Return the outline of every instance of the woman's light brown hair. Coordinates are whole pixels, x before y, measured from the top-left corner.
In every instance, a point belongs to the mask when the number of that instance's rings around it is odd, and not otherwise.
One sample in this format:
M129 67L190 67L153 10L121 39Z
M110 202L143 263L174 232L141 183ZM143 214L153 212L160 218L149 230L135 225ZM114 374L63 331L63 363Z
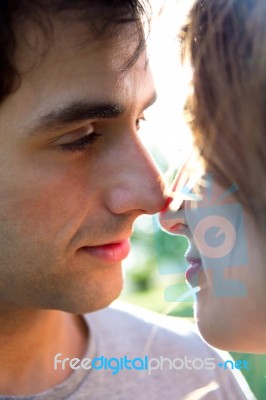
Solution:
M188 22L182 32L182 52L183 62L189 61L193 68L193 78L192 82L193 92L186 102L186 110L191 116L191 126L197 148L199 149L207 170L214 173L216 180L224 186L228 186L235 182L240 188L238 195L240 201L253 216L262 230L266 235L266 78L266 0L196 0L190 13Z

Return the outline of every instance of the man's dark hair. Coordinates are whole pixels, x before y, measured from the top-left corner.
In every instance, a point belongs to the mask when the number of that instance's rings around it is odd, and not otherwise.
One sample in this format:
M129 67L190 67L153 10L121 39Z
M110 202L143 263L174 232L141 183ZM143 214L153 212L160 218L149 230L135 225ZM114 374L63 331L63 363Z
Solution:
M148 2L145 1L146 7L142 1L136 0L0 0L0 102L19 86L20 77L13 61L16 48L16 39L15 30L18 24L30 22L38 25L48 39L52 29L51 18L56 17L63 18L67 17L67 22L77 19L87 24L89 29L98 40L111 39L119 30L123 24L135 24L138 37L138 43L134 52L124 67L127 68L134 64L142 50L145 48L145 37L142 22L144 17L148 22Z

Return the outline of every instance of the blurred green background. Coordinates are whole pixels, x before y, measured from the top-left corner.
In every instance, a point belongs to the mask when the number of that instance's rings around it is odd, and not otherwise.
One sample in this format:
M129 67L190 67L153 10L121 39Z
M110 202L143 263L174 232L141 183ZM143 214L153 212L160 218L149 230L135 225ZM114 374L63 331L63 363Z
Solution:
M193 321L193 298L191 295L186 301L178 302L174 302L178 297L183 295L188 289L185 280L186 261L184 259L184 253L188 244L187 239L169 235L159 229L154 217L144 216L138 220L135 226L135 232L132 239L132 251L125 265L125 286L121 296L122 300L135 304L160 313L165 313ZM258 400L266 400L266 355L256 355L236 353L231 353L235 359L246 360L250 362L250 370L242 370L253 392ZM173 306L172 311L168 308Z

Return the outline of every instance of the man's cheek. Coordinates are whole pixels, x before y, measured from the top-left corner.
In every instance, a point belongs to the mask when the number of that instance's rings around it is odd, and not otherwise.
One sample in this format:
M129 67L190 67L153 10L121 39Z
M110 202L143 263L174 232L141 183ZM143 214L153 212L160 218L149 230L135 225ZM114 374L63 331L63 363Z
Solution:
M5 216L6 221L13 225L16 229L18 234L31 236L40 233L50 232L52 226L55 230L56 228L58 217L66 218L68 213L67 204L64 200L64 194L54 193L53 188L49 189L38 190L25 187L23 190L13 191L12 195L8 194L4 199L0 198L0 215Z

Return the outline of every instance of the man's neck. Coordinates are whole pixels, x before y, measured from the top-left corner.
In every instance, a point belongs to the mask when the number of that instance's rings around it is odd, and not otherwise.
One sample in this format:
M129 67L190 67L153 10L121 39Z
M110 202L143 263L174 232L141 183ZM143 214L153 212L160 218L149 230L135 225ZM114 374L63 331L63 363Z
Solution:
M0 311L0 394L13 395L27 395L37 393L48 389L61 383L70 376L71 372L70 368L54 370L54 358L57 353L62 353L62 358L83 358L88 342L88 332L84 322L80 316L54 310L29 310L23 311L13 310L7 313Z

